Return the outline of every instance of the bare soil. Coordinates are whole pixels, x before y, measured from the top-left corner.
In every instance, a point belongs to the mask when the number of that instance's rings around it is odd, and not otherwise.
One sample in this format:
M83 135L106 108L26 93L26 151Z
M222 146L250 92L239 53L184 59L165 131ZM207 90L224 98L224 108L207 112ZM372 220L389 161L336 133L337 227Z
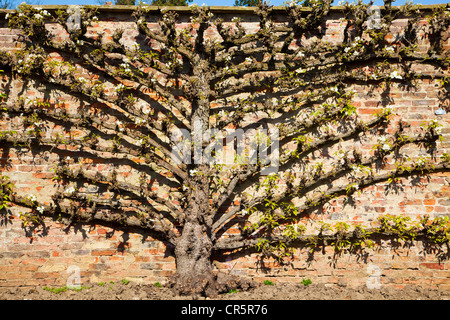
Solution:
M307 286L300 284L284 284L262 285L244 292L236 292L220 295L215 299L222 300L450 300L450 291L441 291L414 285L409 285L402 289L396 289L388 286L371 290L364 286L357 288L352 288L343 286L331 287L321 284L311 284ZM41 287L31 288L0 288L0 300L192 300L209 299L198 296L178 296L170 289L149 284L142 284L132 283L124 284L119 282L114 284L107 283L103 286L96 284L78 291L70 290L56 293L45 290Z

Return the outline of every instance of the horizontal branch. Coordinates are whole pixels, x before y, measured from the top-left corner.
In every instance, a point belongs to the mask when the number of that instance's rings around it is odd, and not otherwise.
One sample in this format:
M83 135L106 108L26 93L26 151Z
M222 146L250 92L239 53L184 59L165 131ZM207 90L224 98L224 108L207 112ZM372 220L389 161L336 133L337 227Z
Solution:
M302 179L302 183L297 186L291 185L283 192L272 197L266 193L254 197L246 203L241 203L241 205L234 207L226 213L221 216L212 226L213 233L215 234L238 212L242 205L251 208L261 204L266 201L274 203L279 203L298 196L304 196L308 192L323 184L329 183L330 180L335 180L351 171L350 166L338 166L340 169L336 171L332 170L318 176L314 173L311 173L311 177ZM288 160L294 162L298 159L301 159L311 152L326 145L338 142L358 134L360 132L366 130L384 120L385 118L381 117L364 124L359 125L356 129L331 138L329 137L317 140L295 157L285 157L280 159L280 166L286 166ZM419 135L418 137L395 142L392 147L390 153L408 143L418 143L425 142L428 140ZM252 177L259 176L254 168L245 174L238 176L233 179L233 185L231 187L235 188L238 184L235 180L246 181ZM355 163L358 165L367 166L371 165L381 158L385 157L387 153L378 153L361 162ZM229 195L233 193L227 190ZM344 189L347 190L347 184Z
M143 212L138 215L123 214L105 213L100 212L96 206L87 210L82 210L73 204L65 205L59 203L47 205L36 201L31 201L28 197L20 196L15 194L10 197L10 202L16 205L29 208L35 211L39 210L37 214L42 217L47 217L55 219L58 221L70 224L74 222L78 222L104 224L126 228L137 228L147 232L155 232L160 235L167 241L171 243L175 243L176 236L171 227L167 225L163 222L155 219L148 219L149 211ZM95 200L90 199L93 204Z
M69 124L72 126L81 126L95 133L99 131L102 135L109 136L113 139L116 137L122 139L127 136L115 130L117 125L112 124L108 124L94 116L89 115L89 120L87 121L85 113L73 115L51 113L40 108L36 110L30 107L18 109L16 105L6 104L2 104L3 110L24 114L35 114L42 117L42 120L46 120L55 121L60 124ZM166 169L178 176L184 179L187 177L186 173L180 168L171 164L162 157L158 155L155 151L149 152L142 151L142 146L133 145L127 146L123 144L117 145L113 148L108 148L97 143L93 143L89 141L70 139L63 139L73 146L78 145L96 151L122 154L126 158L135 162L131 156L140 158L144 158L147 164L153 164ZM7 135L6 137L13 143L26 143L34 139L30 136L26 137L14 136L9 135L9 139ZM158 150L159 143L155 141L147 136L138 136L133 139L143 139ZM53 140L48 138L38 137L34 140L38 140L42 143L56 147L55 143L56 139ZM108 134L98 129L102 127L110 130L114 130L114 134ZM99 127L93 127L94 122ZM169 152L169 159L171 154ZM87 152L87 150L82 151Z
M287 238L283 236L270 234L265 237L265 236L258 237L257 234L264 231L264 226L260 226L257 230L250 231L245 234L241 234L221 239L215 243L214 248L216 250L231 250L245 248L257 245L261 240L265 239L273 243L281 242L286 242ZM417 166L410 170L401 170L395 173L395 178L406 177L413 175L421 175L439 172L450 172L450 162L444 162L428 167ZM315 206L307 205L303 205L297 208L301 212L321 205L326 202L331 198L341 195L349 195L357 191L354 189L349 193L346 186L341 186L330 189L316 199L314 199ZM361 189L380 182L388 181L392 176L392 172L375 176L371 176L359 181L360 190ZM302 235L295 241L308 241L311 239L311 235ZM322 239L327 240L335 240L336 236L321 236ZM349 233L339 236L343 237L348 237L353 235L353 233ZM379 232L379 229L372 229L367 232Z
M158 192L148 190L148 186L137 186L121 181L117 181L117 177L107 177L99 172L93 174L89 173L82 169L74 171L61 169L56 171L57 174L61 174L68 178L77 179L82 178L94 184L104 184L113 189L131 194L133 198L138 200L143 197L147 200L150 199L161 205L162 205L168 208L173 218L177 220L183 215L181 208L177 207L171 200L159 196Z

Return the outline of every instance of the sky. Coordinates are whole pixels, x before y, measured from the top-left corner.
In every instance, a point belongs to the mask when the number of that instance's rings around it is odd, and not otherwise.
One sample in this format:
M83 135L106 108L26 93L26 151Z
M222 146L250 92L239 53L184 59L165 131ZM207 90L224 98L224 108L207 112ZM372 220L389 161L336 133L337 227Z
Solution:
M105 2L101 0L36 0L28 2L31 4L36 3L42 5L98 5ZM233 6L235 1L236 0L195 0L191 3L196 3L201 6L204 3L209 6ZM420 4L424 5L429 4L434 4L449 3L450 0L414 0L413 3L416 4ZM270 0L270 4L275 6L282 5L285 0ZM403 5L405 2L405 0L398 0L393 3L393 5ZM383 0L376 0L374 5L383 5ZM334 4L337 5L338 0L335 0ZM149 3L152 1L150 0L147 2ZM112 2L114 0L108 0Z

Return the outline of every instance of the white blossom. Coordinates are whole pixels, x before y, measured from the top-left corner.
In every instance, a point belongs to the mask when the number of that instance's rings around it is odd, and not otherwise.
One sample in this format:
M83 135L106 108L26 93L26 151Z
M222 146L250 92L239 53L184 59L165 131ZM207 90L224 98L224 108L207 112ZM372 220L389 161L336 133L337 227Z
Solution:
M120 84L117 85L114 89L114 91L121 91L125 89L125 86L124 85L120 83Z
M352 167L352 171L356 174L362 173L361 172L361 170L359 166L355 165L353 166Z
M303 52L299 51L297 54L297 58L298 57L302 58L306 56L305 55Z
M417 160L417 165L420 167L424 166L426 162L427 161L423 158L421 158Z
M345 153L341 151L341 152L337 154L338 158L340 159L339 162L342 165L346 164L345 163Z
M183 185L182 190L184 191L186 191L190 188L185 185Z
M245 216L248 212L246 209L242 209L240 213L242 215L240 216Z
M137 118L136 117L135 122L136 125L140 125L146 123L146 120L145 119Z
M390 73L390 78L393 79L403 79L401 75L400 76L396 70L394 70L394 71Z
M387 151L389 151L391 148L389 144L385 143L384 145L383 143L382 150Z
M395 52L395 48L391 46L390 47L386 47L385 50L389 52Z
M67 187L69 188L65 189L65 193L69 194L69 195L74 193L76 190L75 188L71 186L72 187Z
M9 14L8 12L5 16L5 19L9 19Z
M354 44L353 42L352 46L355 47L361 39L359 36L354 39Z
M31 194L27 197L30 201L34 202L38 200L37 199L36 195L32 194Z
M298 74L307 72L301 68L299 68L294 71Z
M84 41L82 40L77 40L77 45L82 46L84 45Z
M34 17L35 19L40 20L44 18L41 14L35 14Z
M38 206L36 209L38 212L42 214L44 212L45 208L44 206Z
M382 136L378 137L378 142L381 144L383 144L387 142L387 138L385 136Z
M248 57L244 59L246 60L244 61L251 63L254 61L249 57Z
M191 169L189 172L190 175L193 176L198 173L198 170L194 169Z
M344 52L347 53L352 49L350 47L346 47L345 49L344 47Z

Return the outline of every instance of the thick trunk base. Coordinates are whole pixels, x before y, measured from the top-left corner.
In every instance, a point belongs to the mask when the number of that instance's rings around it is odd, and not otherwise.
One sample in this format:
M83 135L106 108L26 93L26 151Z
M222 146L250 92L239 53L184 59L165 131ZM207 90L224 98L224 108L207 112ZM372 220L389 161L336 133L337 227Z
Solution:
M232 290L248 290L251 286L249 281L235 276L219 273L212 270L211 258L213 245L209 236L205 225L200 222L200 220L193 219L185 223L182 233L175 246L175 252L177 271L170 281L170 286L180 295L200 295L208 297L214 297L218 294ZM194 217L201 216L199 209L193 206Z
M192 295L198 295L213 298L222 293L227 293L232 290L245 291L256 287L257 285L253 280L215 271L211 271L203 274L187 274L181 275L177 273L170 278L169 282L169 286L174 289L176 293L183 296Z

